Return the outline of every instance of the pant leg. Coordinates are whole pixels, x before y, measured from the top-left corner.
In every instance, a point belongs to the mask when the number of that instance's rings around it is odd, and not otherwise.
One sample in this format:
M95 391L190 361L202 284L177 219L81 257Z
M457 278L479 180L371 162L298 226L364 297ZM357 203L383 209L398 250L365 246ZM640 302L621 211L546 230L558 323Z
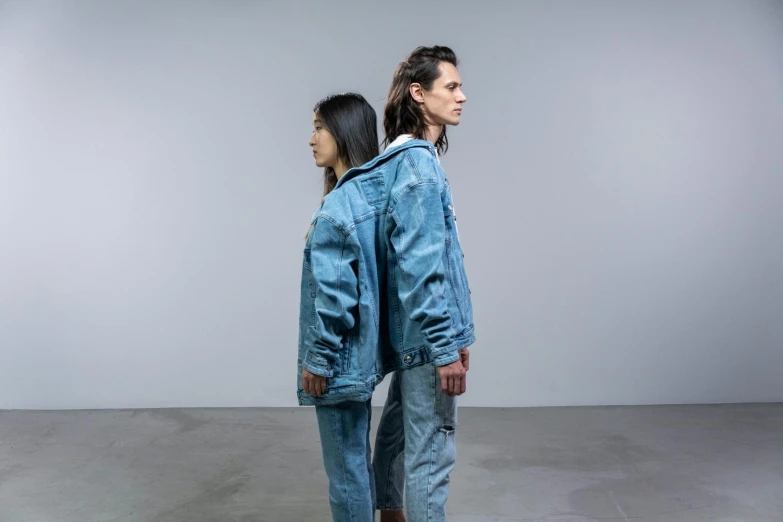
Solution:
M376 435L373 463L376 487L376 506L378 510L403 510L403 494L405 477L404 468L404 461L405 439L404 433L400 384L400 372L395 372L392 376L387 398Z
M348 402L336 405L324 406L317 406L316 409L325 468L329 481L329 497L333 520L337 522L373 522L375 510L372 496L373 478L370 469L369 454L369 434L371 410L370 400L365 402Z
M440 380L435 366L430 363L403 371L401 375L400 389L402 401L405 438L405 502L408 522L444 522L446 518L445 507L449 490L449 475L456 465L456 447L457 399L440 392Z
M372 411L372 403L370 399L366 402L368 413L368 419L365 436L366 458L367 474L369 482L369 488L371 499L371 507L373 515L372 521L375 521L376 497L376 490L375 477L372 459L372 450L370 438Z

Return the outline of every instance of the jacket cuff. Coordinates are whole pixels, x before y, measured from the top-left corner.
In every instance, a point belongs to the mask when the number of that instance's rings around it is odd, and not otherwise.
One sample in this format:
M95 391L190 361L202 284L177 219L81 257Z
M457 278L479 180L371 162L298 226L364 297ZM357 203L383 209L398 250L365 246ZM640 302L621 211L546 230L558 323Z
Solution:
M334 374L333 366L324 357L308 351L302 363L302 367L312 374L331 378Z
M445 353L439 355L433 359L433 364L437 367L444 366L460 360L458 350L454 349L456 350Z

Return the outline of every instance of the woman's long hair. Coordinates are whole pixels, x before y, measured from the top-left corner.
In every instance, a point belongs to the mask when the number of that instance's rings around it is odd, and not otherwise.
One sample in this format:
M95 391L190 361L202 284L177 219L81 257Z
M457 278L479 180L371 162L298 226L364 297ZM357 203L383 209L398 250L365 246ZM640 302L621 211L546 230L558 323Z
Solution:
M379 153L379 144L377 128L377 118L374 110L364 97L357 93L342 93L328 96L317 103L314 108L315 113L323 126L332 136L336 142L338 155L347 168L358 167L374 159ZM338 181L336 174L332 167L326 167L324 171L323 190L323 197L327 196L335 187ZM305 237L310 234L310 227Z
M374 159L379 153L379 144L377 128L377 118L374 110L364 97L356 93L343 93L329 96L318 102L314 107L314 111L326 129L336 141L338 154L344 165L348 168L358 167ZM338 181L334 170L327 166L324 170L324 197L334 189Z

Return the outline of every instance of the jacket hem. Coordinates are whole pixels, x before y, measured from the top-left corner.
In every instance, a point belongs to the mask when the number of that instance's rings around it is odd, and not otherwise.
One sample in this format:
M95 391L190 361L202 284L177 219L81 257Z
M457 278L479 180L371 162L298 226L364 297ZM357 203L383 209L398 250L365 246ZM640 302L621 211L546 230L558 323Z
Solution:
M300 406L320 406L333 405L348 402L365 402L370 399L375 388L374 382L370 384L361 384L342 386L332 389L327 388L325 394L320 397L314 397L303 392L303 390L297 390L298 402Z
M464 330L455 340L453 343L433 354L426 345L408 349L400 353L395 354L384 361L382 372L382 378L395 371L408 369L432 362L437 358L468 347L475 343L475 336L473 327L471 326ZM459 360L455 357L454 361Z

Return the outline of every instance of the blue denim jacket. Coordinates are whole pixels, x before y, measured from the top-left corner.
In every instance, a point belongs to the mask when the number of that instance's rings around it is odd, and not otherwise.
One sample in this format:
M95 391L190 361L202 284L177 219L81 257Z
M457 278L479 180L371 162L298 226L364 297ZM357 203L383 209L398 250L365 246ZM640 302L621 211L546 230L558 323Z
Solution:
M471 297L458 236L449 184L437 158L434 146L429 141L411 140L386 152L365 165L348 171L314 214L305 247L301 287L298 370L298 395L300 405L332 404L350 400L368 400L377 384L387 373L433 361L438 367L459 360L458 350L475 342ZM328 378L326 393L319 399L302 392L301 368Z

